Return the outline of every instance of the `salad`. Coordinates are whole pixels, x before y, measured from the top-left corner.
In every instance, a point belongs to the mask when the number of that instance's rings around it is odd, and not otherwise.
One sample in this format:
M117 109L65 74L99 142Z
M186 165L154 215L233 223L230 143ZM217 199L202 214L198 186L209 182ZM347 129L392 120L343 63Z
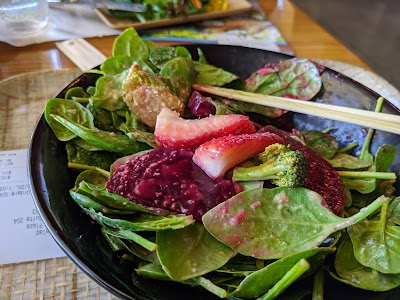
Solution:
M396 174L387 171L395 158L396 147L384 143L374 154L369 151L374 132L370 129L359 154L354 154L355 143L340 147L328 127L323 131L293 129L291 112L204 95L191 89L193 84L222 86L254 92L294 98L305 101L313 99L322 87L321 76L323 68L305 59L294 58L266 65L245 80L225 70L209 64L199 48L197 61L184 46L162 47L140 38L133 28L125 30L115 41L112 55L97 69L89 71L100 74L95 85L85 90L79 87L68 90L63 98L49 99L45 111L45 119L58 139L65 142L68 166L76 172L76 181L70 192L71 197L82 210L97 222L105 240L118 257L132 264L132 273L156 280L175 281L185 285L198 286L221 298L238 299L274 299L280 296L296 299L312 294L315 299L323 297L326 275L357 288L374 291L387 291L400 286L400 220L400 198L395 197ZM311 278L314 283L311 290L297 289L295 284ZM375 110L381 111L383 101L380 97Z
M115 10L110 10L110 13L114 16L120 18L130 18L142 22L146 22L156 20L165 19L196 14L218 10L223 10L227 8L227 2L224 0L178 0L180 1L172 0L144 0L140 1L130 0L120 0L117 2L130 2L143 4L146 8L146 12L134 12Z

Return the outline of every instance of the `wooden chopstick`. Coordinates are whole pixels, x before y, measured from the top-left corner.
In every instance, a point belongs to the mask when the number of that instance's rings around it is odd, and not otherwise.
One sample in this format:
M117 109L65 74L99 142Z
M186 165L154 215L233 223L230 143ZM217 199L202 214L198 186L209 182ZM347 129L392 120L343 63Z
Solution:
M223 97L230 99L277 108L304 114L317 116L333 120L345 122L393 133L400 134L400 116L345 107L309 101L304 101L267 95L253 93L237 90L210 86L193 84L193 88L196 90Z

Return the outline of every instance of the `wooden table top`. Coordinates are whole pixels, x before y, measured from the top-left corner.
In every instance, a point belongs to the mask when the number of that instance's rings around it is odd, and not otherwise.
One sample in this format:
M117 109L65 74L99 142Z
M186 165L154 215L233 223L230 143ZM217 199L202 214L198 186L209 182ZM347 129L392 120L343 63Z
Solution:
M296 56L314 59L327 59L340 61L355 65L370 70L372 70L353 53L321 27L296 6L288 0L258 0L260 6L264 11L269 19L274 23L281 32L283 36ZM0 41L0 80L16 75L28 72L52 69L59 69L73 67L75 66L64 54L57 49L54 42L50 42L22 47L14 47ZM88 38L87 40L107 56L111 55L112 46L115 36L102 37Z

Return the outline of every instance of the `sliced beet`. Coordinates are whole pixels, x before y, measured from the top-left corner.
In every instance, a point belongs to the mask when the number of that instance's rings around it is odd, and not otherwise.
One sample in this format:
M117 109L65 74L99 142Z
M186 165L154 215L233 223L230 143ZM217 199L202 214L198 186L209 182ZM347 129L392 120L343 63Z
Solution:
M188 107L190 111L194 116L202 118L211 115L215 115L216 113L216 108L213 103L210 102L207 97L206 97L202 95L197 91L193 91L188 103Z
M284 141L284 144L290 144L293 150L300 150L306 158L308 166L307 177L303 186L320 194L325 200L330 210L339 216L343 210L345 199L345 193L343 184L337 172L322 156L299 141L292 138L290 133L273 127L267 126L258 131L261 132L269 132L274 133L282 137Z
M111 192L116 193L134 202L150 208L159 208L177 214L193 215L196 220L200 221L203 214L218 204L235 195L235 190L231 180L222 179L212 179L197 166L192 161L193 152L188 150L181 149L159 148L133 158L119 167L110 177L106 184L106 188Z

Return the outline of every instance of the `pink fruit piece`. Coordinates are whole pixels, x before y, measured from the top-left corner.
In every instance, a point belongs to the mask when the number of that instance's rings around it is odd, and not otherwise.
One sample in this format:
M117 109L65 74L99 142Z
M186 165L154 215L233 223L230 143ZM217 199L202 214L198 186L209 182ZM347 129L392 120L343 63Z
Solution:
M283 139L275 134L256 133L254 134L230 135L211 140L203 144L196 149L192 160L206 173L212 178L219 178L224 176L227 171L236 165L264 151L267 146L277 143L283 143Z
M193 152L185 149L159 148L133 157L117 168L109 178L106 184L107 190L120 195L155 212L159 211L163 212L167 211L173 214L179 214L192 215L195 220L200 221L203 214L220 203L228 199L236 194L234 187L231 181L222 178L214 180L209 177L196 165L192 161Z
M247 116L237 114L211 116L200 119L184 119L179 116L179 114L171 110L164 108L157 117L156 127L154 133L156 141L159 147L177 148L184 149L194 150L202 144L214 138L229 135L236 135L256 132L254 125Z

